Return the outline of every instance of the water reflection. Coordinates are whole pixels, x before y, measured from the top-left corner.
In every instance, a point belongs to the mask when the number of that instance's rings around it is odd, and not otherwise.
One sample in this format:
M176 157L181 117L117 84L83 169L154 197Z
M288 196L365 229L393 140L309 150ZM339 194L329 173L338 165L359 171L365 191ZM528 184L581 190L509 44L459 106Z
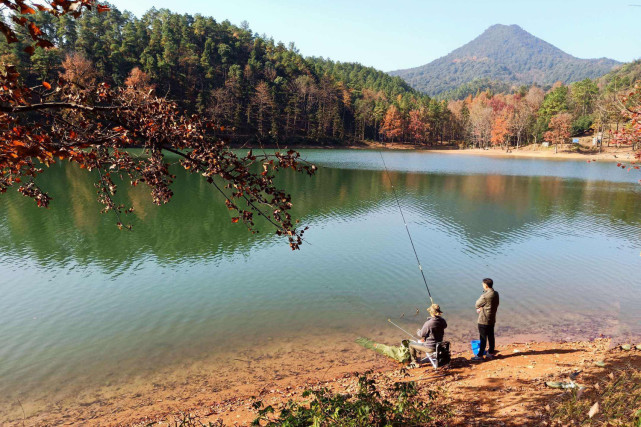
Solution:
M2 241L0 248L5 257L27 253L39 262L63 264L71 259L83 265L96 263L107 268L129 266L135 260L148 255L169 262L182 262L187 258L214 258L248 250L254 245L282 243L273 238L270 227L260 223L263 233L253 237L241 224L231 225L229 212L221 202L222 198L198 177L175 171L181 176L174 185L175 198L172 203L161 207L150 204L146 187L121 186L122 201L135 208L135 213L127 218L136 227L133 233L116 230L114 216L101 214L92 181L85 172L69 165L57 165L48 170L46 188L55 197L50 210L38 209L27 199L11 193L2 196L0 207ZM400 192L405 209L417 215L416 221L434 223L460 230L472 246L481 237L495 243L511 238L511 232L544 222L556 214L562 214L567 221L582 215L595 216L594 221L639 225L641 198L636 184L571 180L555 177L488 175L460 175L390 172L390 176ZM290 173L281 178L279 183L291 190L295 201L294 214L308 223L322 223L329 218L338 221L349 221L383 205L391 204L391 187L385 175L377 171L351 169L321 168L315 179ZM633 232L620 237L636 240L640 234ZM315 232L312 228L308 237L313 242ZM583 226L592 226L588 220Z

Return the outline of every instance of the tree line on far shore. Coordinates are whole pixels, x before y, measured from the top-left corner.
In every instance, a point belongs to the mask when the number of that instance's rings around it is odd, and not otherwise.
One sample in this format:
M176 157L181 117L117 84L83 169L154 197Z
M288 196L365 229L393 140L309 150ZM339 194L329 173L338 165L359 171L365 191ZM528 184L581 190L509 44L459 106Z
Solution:
M621 132L631 125L630 117L625 112L631 99L625 96L641 78L641 61L636 61L595 80L587 79L567 85L558 82L546 91L538 86L521 87L509 93L493 93L489 90L478 92L475 96L469 95L463 100L452 100L448 102L448 108L455 118L455 139L464 140L470 145L479 147L496 146L508 147L540 142L544 140L555 144L568 143L570 137L594 133L597 142L610 144ZM641 141L626 140L637 146Z
M88 86L106 80L121 87L131 75L161 95L176 101L186 112L199 114L213 121L222 139L254 143L341 144L364 140L371 140L432 145L455 141L478 147L501 146L508 148L546 140L555 143L567 142L568 138L594 131L608 141L612 134L629 122L622 112L621 91L628 90L641 76L641 62L637 61L596 80L587 79L568 85L558 83L549 88L534 86L508 89L500 85L484 91L479 90L463 99L437 100L414 90L401 79L359 64L334 62L323 58L304 58L292 43L288 46L252 32L246 22L238 26L199 15L183 15L153 8L140 18L113 8L108 13L86 12L78 20L67 16L56 17L47 13L37 13L34 19L56 48L37 47L32 55L26 54L24 42L8 44L0 40L0 62L15 64L28 84L56 80L62 75Z

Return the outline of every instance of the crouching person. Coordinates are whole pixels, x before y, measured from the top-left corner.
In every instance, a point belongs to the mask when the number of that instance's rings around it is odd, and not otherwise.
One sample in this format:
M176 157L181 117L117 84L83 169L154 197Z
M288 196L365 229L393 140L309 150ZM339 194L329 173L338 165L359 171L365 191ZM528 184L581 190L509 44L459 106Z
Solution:
M430 316L421 329L417 330L418 342L410 342L410 354L412 362L416 364L424 357L426 352L432 353L436 351L436 344L442 342L444 337L444 331L447 327L447 323L443 317L441 317L442 313L440 306L436 304L432 304L428 309Z

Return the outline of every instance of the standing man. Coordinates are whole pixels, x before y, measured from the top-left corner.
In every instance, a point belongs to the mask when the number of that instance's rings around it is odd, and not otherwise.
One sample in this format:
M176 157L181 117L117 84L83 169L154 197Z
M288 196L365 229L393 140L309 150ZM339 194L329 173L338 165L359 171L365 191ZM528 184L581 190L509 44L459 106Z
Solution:
M493 280L489 278L485 278L482 282L484 291L475 304L478 315L478 328L480 336L480 342L479 353L472 358L473 361L479 361L483 360L483 355L485 351L486 343L489 342L488 355L488 359L494 358L495 350L495 341L494 328L496 321L496 315L499 304L499 293L493 289Z

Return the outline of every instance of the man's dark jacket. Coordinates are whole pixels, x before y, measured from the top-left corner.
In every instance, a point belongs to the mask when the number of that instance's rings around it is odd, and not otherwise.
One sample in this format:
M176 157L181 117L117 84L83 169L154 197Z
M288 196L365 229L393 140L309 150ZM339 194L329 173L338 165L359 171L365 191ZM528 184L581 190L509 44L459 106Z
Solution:
M496 322L496 315L499 304L499 293L490 288L490 289L485 290L478 300L476 302L476 308L480 309L478 320L478 324L485 325L494 325Z

